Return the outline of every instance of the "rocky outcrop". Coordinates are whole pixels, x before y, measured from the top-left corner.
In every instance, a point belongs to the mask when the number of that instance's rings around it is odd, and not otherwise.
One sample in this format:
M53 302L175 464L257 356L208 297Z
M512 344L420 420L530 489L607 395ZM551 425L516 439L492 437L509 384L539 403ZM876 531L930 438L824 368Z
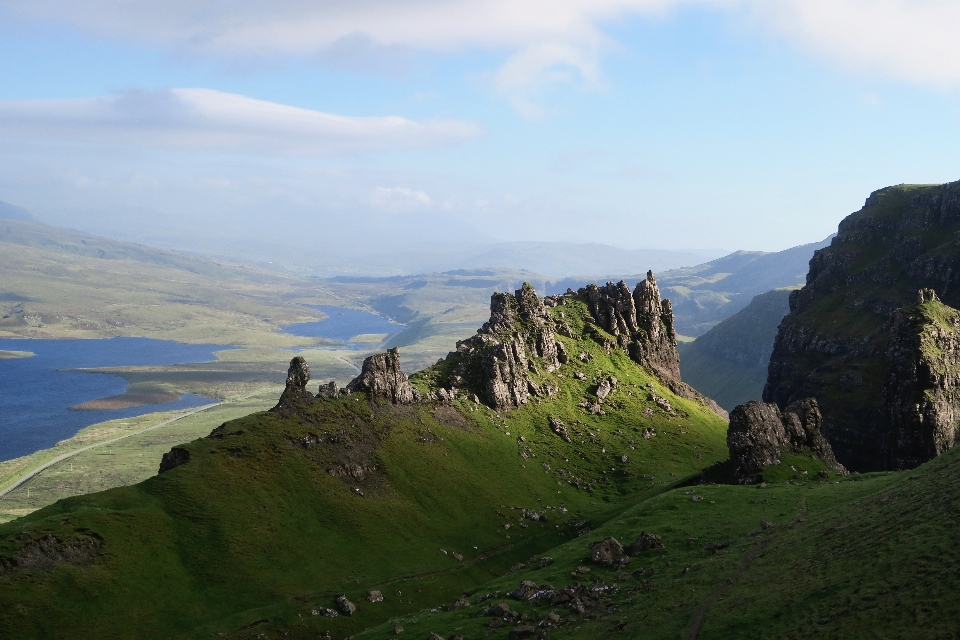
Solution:
M960 308L960 252L956 249L960 228L960 182L929 187L902 185L880 190L870 195L862 209L843 220L831 245L814 253L804 287L790 296L790 313L781 321L771 358L763 399L785 407L799 398L815 397L823 415L823 434L829 439L839 461L852 470L867 471L910 467L929 459L951 443L940 417L937 436L921 434L930 424L921 408L915 388L898 395L889 380L913 379L912 366L902 354L901 345L914 352L917 340L902 333L918 330L915 325L891 318L895 312L918 302L932 303L932 288L946 305ZM935 411L944 417L953 412L945 386ZM916 372L916 380L924 378L921 366ZM930 446L931 438L939 438L940 445ZM928 444L910 443L917 436Z
M623 545L613 537L609 537L603 540L590 544L591 561L595 563L604 566L617 566L623 563L625 554Z
M24 532L18 535L18 540L26 539L26 544L21 546L14 557L0 557L0 576L20 571L46 572L61 564L71 564L77 566L88 566L100 555L104 545L103 537L93 532L88 533L63 540L49 533L36 541Z
M891 318L884 397L887 416L890 426L889 455L886 466L895 469L912 468L944 452L956 443L960 426L960 312L940 302L932 289L919 291L920 304L895 311Z
M190 460L190 454L187 449L180 447L174 447L168 452L163 454L160 464L158 474L162 474L186 463Z
M366 391L374 398L383 399L398 404L405 404L412 403L415 399L415 391L404 372L400 369L399 353L398 349L393 348L384 353L376 354L365 359L362 366L361 373L345 387L347 392Z
M632 293L623 280L616 284L609 282L603 287L591 284L577 292L586 299L592 316L598 325L615 337L620 348L629 353L636 362L647 365L665 382L680 381L679 357L676 350L676 337L672 307L669 300L662 300L652 271L648 271L646 279L638 283Z
M672 306L670 301L662 299L653 272L648 270L646 279L638 283L632 292L623 280L616 284L609 282L603 287L591 284L577 291L587 302L592 318L599 327L614 336L616 346L626 352L638 364L649 367L656 376L676 394L689 399L696 399L725 419L728 413L711 399L704 396L682 381Z
M607 347L624 349L640 366L646 366L676 394L698 400L723 418L728 417L725 411L681 381L671 306L669 301L661 300L653 274L649 275L632 293L623 281L617 285L609 283L603 288L591 285L578 291L541 299L527 282L514 294L494 293L491 299L491 317L472 338L457 342L457 351L447 356L453 365L448 374L439 380L439 387L429 393L428 399L448 401L456 398L461 391L477 395L479 400L496 409L519 407L535 398L554 395L559 389L555 384L543 380L543 373L552 373L571 359L558 335L576 339L562 310L551 316L547 308L565 306L569 299L578 297L586 301L591 314L583 331ZM598 382L596 392L599 402L589 404L600 414L600 402L614 391L617 381L611 376ZM583 351L576 358L587 363L593 356ZM581 371L572 375L579 380L585 377ZM612 334L616 342L611 342L607 334Z
M310 379L310 369L304 358L299 355L290 360L285 388L277 404L271 411L286 415L296 410L305 404L313 403L314 396L305 389Z
M822 420L816 401L811 398L792 403L783 413L776 404L753 401L738 406L731 412L727 440L732 470L732 481L738 484L751 484L761 481L763 468L780 464L780 459L784 452L808 450L814 453L824 462L838 470L845 470L836 460L829 443L820 432Z
M495 408L517 407L529 402L532 397L553 395L558 389L550 385L537 383L533 375L542 367L548 372L552 372L569 359L562 345L556 338L554 321L531 285L526 283L512 295L505 293L493 293L491 300L491 317L472 338L457 342L457 351L452 355L456 363L451 373L443 382L445 394L455 396L463 388L472 388L484 403Z

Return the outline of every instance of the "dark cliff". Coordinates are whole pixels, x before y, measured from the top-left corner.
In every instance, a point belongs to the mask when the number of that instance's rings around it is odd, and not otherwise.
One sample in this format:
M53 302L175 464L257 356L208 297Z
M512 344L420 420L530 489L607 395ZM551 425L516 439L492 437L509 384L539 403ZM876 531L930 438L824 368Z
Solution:
M939 416L954 415L950 391L934 392L940 378L923 378L924 367L943 368L923 353L923 323L909 322L894 312L917 304L919 289L934 289L948 306L960 305L960 182L934 186L899 185L873 192L861 210L843 220L831 245L814 253L805 286L790 296L790 313L781 322L771 358L763 399L783 407L800 398L816 397L823 416L823 434L830 440L838 460L852 470L861 471L911 467L933 457L953 442L952 427L937 427L939 445L913 443L916 428L907 435L905 424L918 424L917 396L928 389L940 399L927 406ZM887 382L905 376L917 382L909 402ZM941 335L941 356L953 357L951 339Z

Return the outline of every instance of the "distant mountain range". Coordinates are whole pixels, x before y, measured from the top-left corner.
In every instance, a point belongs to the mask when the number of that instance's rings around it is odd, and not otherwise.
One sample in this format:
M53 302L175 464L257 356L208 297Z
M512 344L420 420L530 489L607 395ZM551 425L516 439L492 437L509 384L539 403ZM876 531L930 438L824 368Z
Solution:
M660 288L673 304L677 332L683 336L696 337L702 335L715 325L746 306L755 295L779 288L800 286L804 284L809 262L815 251L829 244L833 235L820 242L805 244L778 252L737 251L728 255L696 266L673 269L658 273L653 267ZM646 274L634 273L630 275L612 275L589 278L584 277L566 278L550 283L547 293L561 293L569 287L575 290L590 282L625 280L628 284L644 279Z

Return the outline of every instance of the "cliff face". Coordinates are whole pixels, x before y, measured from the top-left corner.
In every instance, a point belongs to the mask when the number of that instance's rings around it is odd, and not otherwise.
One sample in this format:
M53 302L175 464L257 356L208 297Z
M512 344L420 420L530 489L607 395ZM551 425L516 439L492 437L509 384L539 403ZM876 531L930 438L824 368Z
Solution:
M940 398L936 415L953 415L951 393L931 391L939 383L923 376L924 365L939 370L932 360L915 355L922 341L919 325L893 315L896 310L916 304L919 289L934 288L949 306L960 306L960 182L936 186L896 186L872 193L861 210L843 220L831 245L814 253L805 286L790 296L790 313L781 322L771 358L763 399L783 407L803 397L816 397L823 416L823 432L830 441L839 461L852 470L865 471L914 466L932 457L953 439L940 435L941 448L911 444L918 430L903 425L919 425L914 401L895 392L888 380L910 379ZM915 371L910 358L918 358Z
M960 420L960 312L935 300L928 301L896 311L892 316L887 356L888 370L884 391L885 406L890 425L888 464L889 468L911 468L939 455L954 445Z

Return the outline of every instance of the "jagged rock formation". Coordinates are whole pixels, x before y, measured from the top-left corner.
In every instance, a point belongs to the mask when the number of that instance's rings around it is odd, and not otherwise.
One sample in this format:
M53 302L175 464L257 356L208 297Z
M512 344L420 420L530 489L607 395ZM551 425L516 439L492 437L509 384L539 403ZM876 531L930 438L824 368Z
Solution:
M688 398L695 398L726 419L728 413L712 400L700 394L691 387L681 381L680 366L672 306L669 300L662 300L653 272L648 270L646 279L638 283L632 293L623 280L616 284L609 282L603 287L591 284L577 292L586 299L592 317L599 326L616 338L617 346L628 354L634 361L643 366L648 366L675 394Z
M652 272L638 285L632 294L623 281L617 285L609 283L603 288L591 285L578 291L541 299L527 282L513 295L495 292L491 299L491 319L472 337L457 343L457 351L450 355L453 365L451 372L440 381L440 389L431 392L430 399L451 400L463 389L473 390L486 405L499 409L517 407L530 402L532 398L554 395L559 388L547 382L537 382L541 370L552 372L571 359L557 335L576 338L562 312L551 315L547 308L566 306L567 300L579 297L587 302L591 315L584 331L604 343L607 349L622 348L640 365L649 367L675 394L697 399L724 418L728 414L711 400L702 396L680 380L679 361L670 303L661 299ZM594 413L601 413L600 404L616 387L616 379L612 377L598 382L597 394L599 403L587 403ZM599 331L598 327L616 337L615 345ZM590 361L590 354L582 353L576 357L584 362ZM574 377L582 380L583 372L575 372Z
M608 283L603 287L591 284L577 292L586 298L591 314L598 325L615 336L621 349L628 352L636 362L648 365L664 382L680 381L679 357L676 351L676 337L672 307L669 300L662 300L652 271L648 271L646 279L638 283L632 293L622 280L618 284Z
M400 368L398 348L393 348L384 353L372 355L364 360L360 375L350 382L345 389L349 393L357 391L368 391L373 398L385 399L396 404L405 404L412 403L415 399L416 394L406 375Z
M885 407L890 426L889 456L886 466L890 468L912 468L944 452L956 444L960 422L960 312L939 302L933 290L927 289L919 292L920 304L898 310L892 315L887 356L887 375L884 386Z
M531 285L525 283L513 296L506 293L494 293L491 298L491 317L472 338L458 342L454 356L457 361L450 376L444 382L453 397L463 387L472 386L485 404L496 408L516 407L528 403L532 397L553 395L557 388L538 384L530 374L537 371L536 357L549 373L568 360L564 347L557 339L554 331L555 323Z
M285 388L277 404L271 411L285 414L293 410L298 406L311 403L314 399L313 395L305 389L310 379L310 369L304 358L299 355L290 360Z
M763 467L780 464L780 458L784 452L810 449L823 461L838 470L845 470L836 460L829 443L820 432L822 418L815 400L811 398L794 402L782 413L776 404L753 401L738 406L731 412L727 440L732 468L732 481L738 484L751 484L761 481Z
M960 307L960 257L956 240L960 231L960 182L934 186L901 185L873 192L861 210L843 220L831 245L814 253L805 287L790 295L790 313L781 322L772 354L763 399L783 407L800 398L815 397L823 414L823 434L829 439L839 461L852 470L865 471L915 466L953 443L941 427L937 446L908 444L906 433L917 433L919 401L894 394L887 378L913 375L902 357L891 353L891 335L900 335L907 325L893 329L890 316L898 309L915 304L919 298L930 303L932 294L917 291L934 289L947 306ZM954 409L947 410L950 394L944 393L937 402L937 414L947 416Z

